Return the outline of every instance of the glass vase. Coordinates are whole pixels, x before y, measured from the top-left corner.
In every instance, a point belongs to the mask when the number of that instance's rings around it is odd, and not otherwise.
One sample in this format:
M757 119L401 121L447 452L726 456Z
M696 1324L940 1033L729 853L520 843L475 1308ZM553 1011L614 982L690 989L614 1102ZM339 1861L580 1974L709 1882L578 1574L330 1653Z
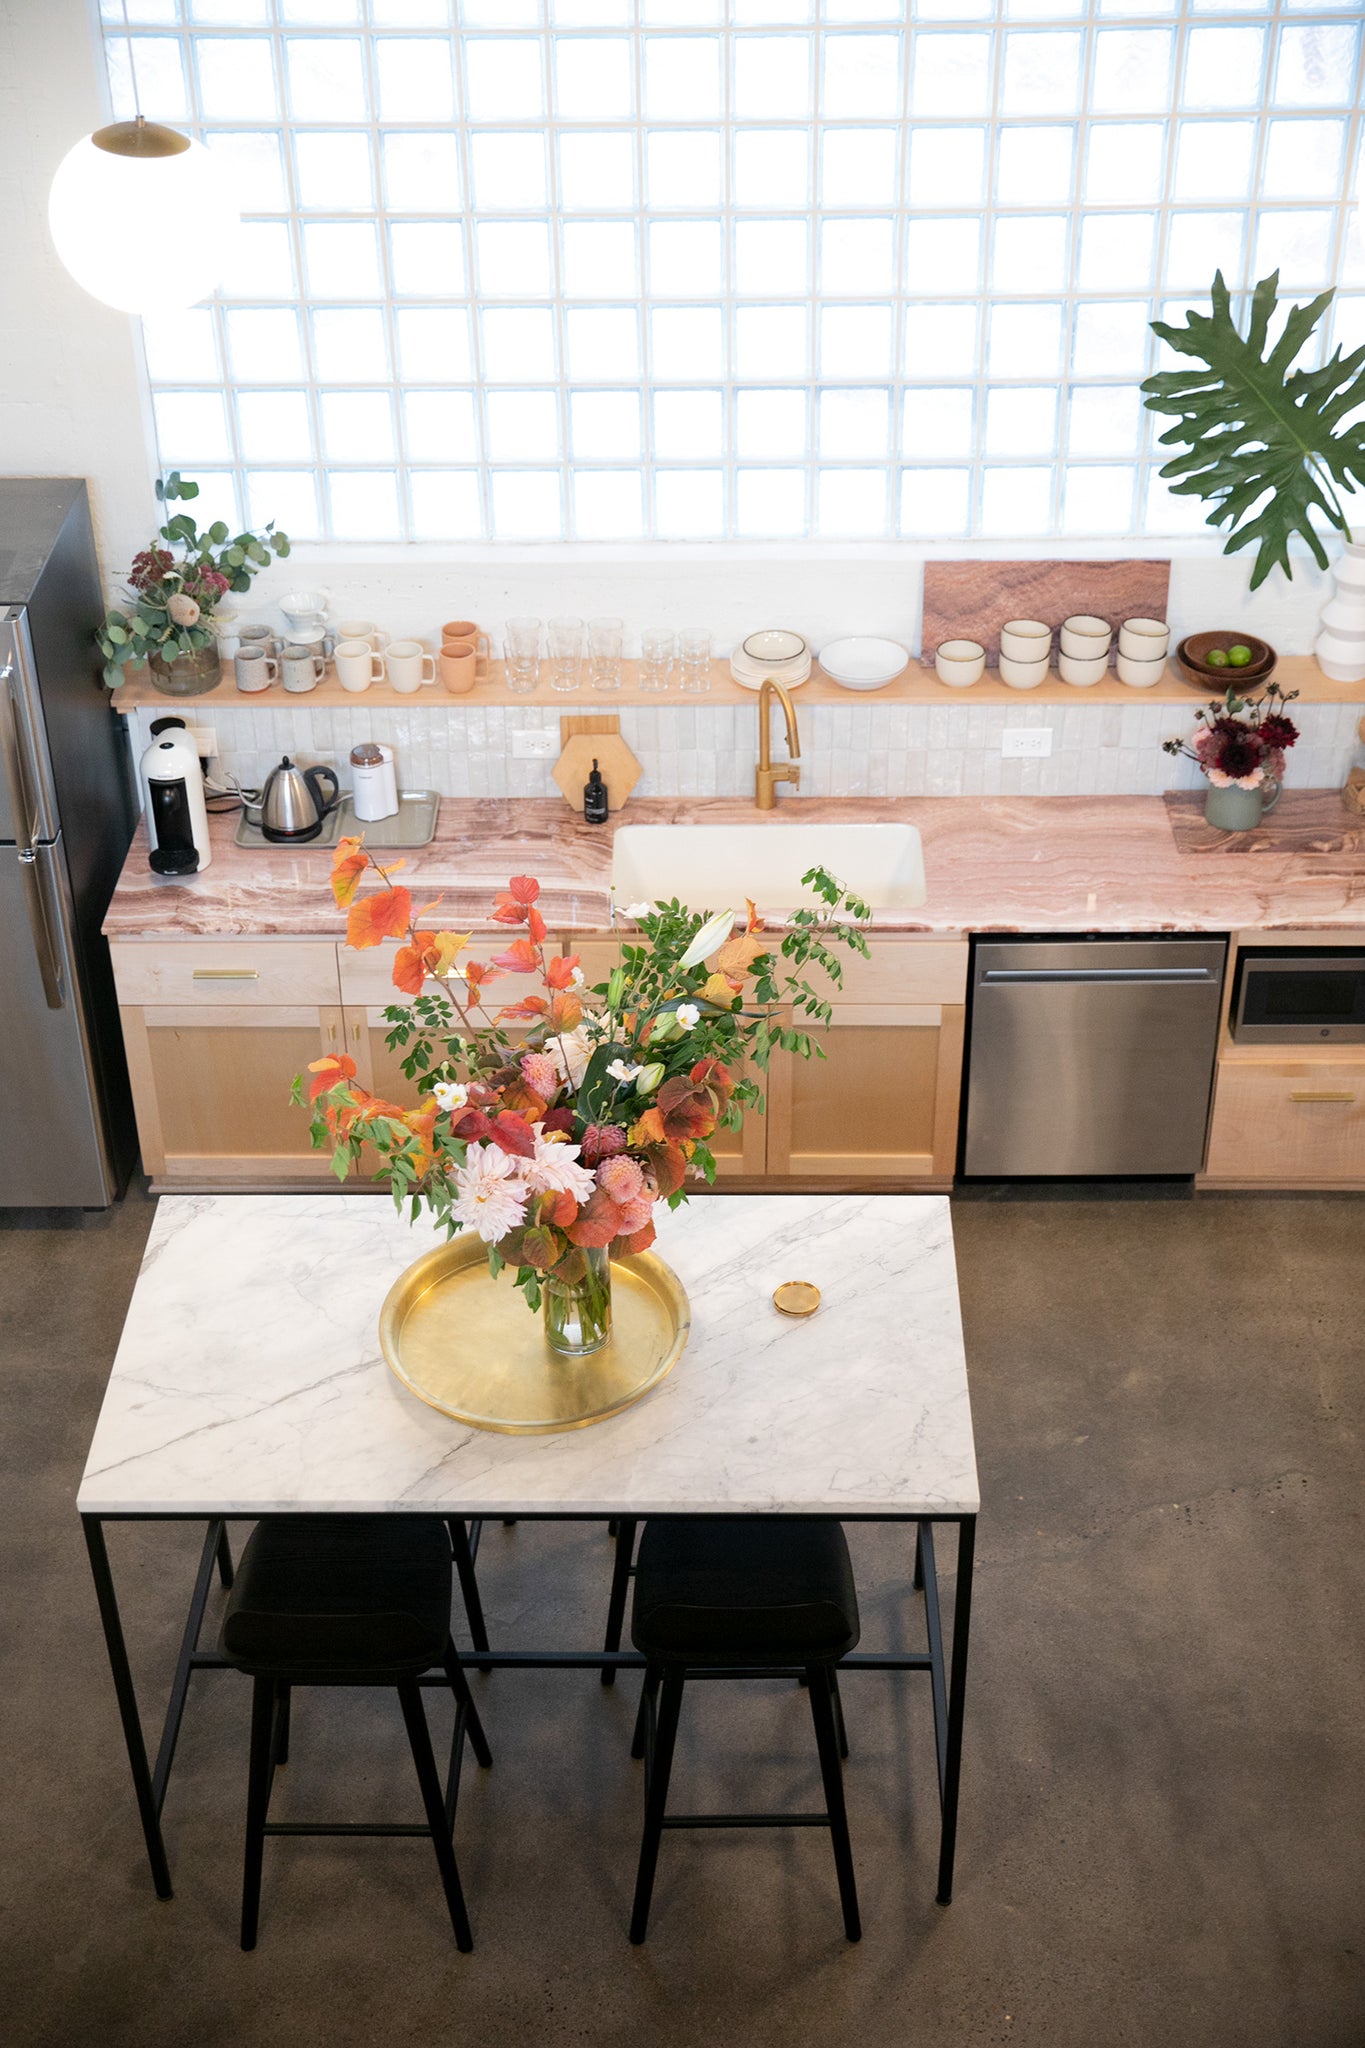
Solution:
M610 1334L612 1317L610 1261L607 1248L576 1249L547 1274L542 1284L544 1330L550 1349L566 1357L583 1357L601 1348Z
M182 654L169 662L157 654L150 654L147 665L153 685L158 692L171 696L189 696L203 694L217 687L221 672L217 641L188 655Z

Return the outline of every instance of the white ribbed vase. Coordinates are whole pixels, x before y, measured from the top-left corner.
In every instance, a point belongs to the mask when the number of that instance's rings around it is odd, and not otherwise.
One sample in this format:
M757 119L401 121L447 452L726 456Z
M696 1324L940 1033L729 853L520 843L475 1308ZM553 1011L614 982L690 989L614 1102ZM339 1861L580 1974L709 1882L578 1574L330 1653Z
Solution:
M1335 570L1335 593L1322 612L1320 629L1314 644L1314 654L1323 673L1337 682L1365 681L1365 542L1348 542Z

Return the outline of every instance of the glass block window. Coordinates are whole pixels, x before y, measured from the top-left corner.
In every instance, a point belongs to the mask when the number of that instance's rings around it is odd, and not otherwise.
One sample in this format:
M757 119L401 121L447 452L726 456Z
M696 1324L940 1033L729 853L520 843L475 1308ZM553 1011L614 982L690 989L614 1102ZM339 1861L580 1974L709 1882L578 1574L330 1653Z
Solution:
M1327 346L1365 342L1365 237L1360 227L1362 15L1354 0L482 0L126 0L101 0L114 111L130 114L134 73L145 113L188 127L213 149L244 200L245 232L212 303L143 323L160 457L202 479L205 507L339 543L1165 536L1199 529L1202 508L1168 496L1138 385L1160 360L1147 323L1198 300L1219 265L1238 291L1275 266L1296 295L1339 285Z

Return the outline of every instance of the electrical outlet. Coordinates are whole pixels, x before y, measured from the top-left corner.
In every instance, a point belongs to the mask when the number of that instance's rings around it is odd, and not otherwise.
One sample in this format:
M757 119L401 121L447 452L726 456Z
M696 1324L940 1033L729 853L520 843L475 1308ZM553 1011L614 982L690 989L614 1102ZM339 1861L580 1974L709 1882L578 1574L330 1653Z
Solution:
M524 760L557 758L558 738L552 731L525 730L513 732L511 736L512 759Z
M211 759L218 753L216 729L199 726L189 726L189 736L201 760Z
M1001 748L1003 758L1042 758L1051 756L1053 748L1053 734L1050 727L1005 729L1002 733Z

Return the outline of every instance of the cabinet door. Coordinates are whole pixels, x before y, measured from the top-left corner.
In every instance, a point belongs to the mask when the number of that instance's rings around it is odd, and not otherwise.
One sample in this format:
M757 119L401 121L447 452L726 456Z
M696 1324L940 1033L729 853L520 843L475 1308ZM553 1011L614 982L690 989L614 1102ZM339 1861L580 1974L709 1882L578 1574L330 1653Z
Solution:
M1365 1059L1293 1059L1223 1059L1218 1069L1205 1172L1209 1179L1296 1184L1365 1184Z
M126 1006L121 1012L145 1170L159 1181L228 1186L326 1177L328 1161L310 1145L307 1112L290 1104L292 1078L325 1053L341 1050L342 1016L337 1006L197 1006Z
M825 1054L823 1059L776 1053L770 1070L767 1170L770 1177L926 1180L950 1180L954 1169L964 1010L960 1005L882 1005L840 1004L828 1029L811 1034Z

